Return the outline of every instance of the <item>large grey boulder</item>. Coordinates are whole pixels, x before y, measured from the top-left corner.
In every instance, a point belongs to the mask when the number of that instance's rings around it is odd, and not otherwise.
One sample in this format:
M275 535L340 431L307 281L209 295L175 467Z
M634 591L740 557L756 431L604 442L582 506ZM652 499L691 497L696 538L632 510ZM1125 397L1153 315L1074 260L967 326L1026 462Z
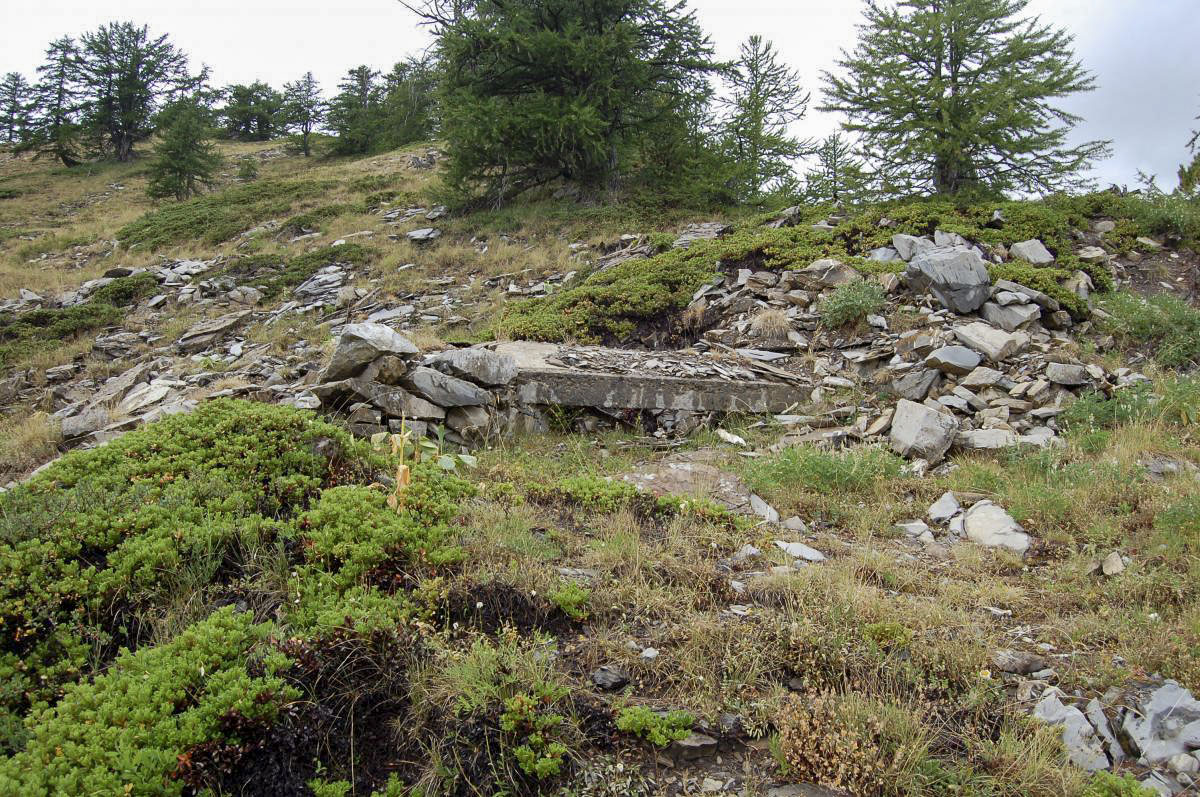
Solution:
M506 385L516 378L518 371L515 358L479 348L468 348L444 351L433 357L429 362L430 366L445 373L491 387Z
M1047 265L1052 263L1056 260L1040 240L1033 239L1013 244L1010 248L1011 257L1026 261L1034 265Z
M367 365L382 355L410 356L419 353L417 347L403 335L382 324L366 322L346 325L343 329L333 356L321 378L322 382L333 382L357 375Z
M978 353L964 346L953 345L941 347L930 354L925 361L926 365L946 373L958 375L965 375L971 373L980 363L982 359Z
M1004 305L994 302L986 302L980 310L980 316L989 323L999 327L1009 332L1013 332L1025 324L1041 317L1041 309L1035 304L1016 304Z
M913 458L922 458L934 463L941 461L954 440L958 427L958 421L951 416L926 406L903 398L897 403L890 433L890 444L893 451L902 456Z
M427 367L418 367L409 372L402 380L403 385L414 393L443 408L486 405L492 402L492 393L472 383Z
M977 310L991 297L990 277L983 259L975 250L962 247L932 248L916 254L907 267L906 276L911 290L930 292L947 308L957 313L966 314Z
M1001 547L1019 554L1024 554L1030 546L1031 540L1020 525L1001 507L990 501L984 500L976 503L966 512L964 522L966 535L970 540L986 547Z
M983 322L974 322L953 329L956 338L970 348L979 352L993 362L999 363L1023 350L1029 343L1029 337L1022 333L1012 333L1003 331Z

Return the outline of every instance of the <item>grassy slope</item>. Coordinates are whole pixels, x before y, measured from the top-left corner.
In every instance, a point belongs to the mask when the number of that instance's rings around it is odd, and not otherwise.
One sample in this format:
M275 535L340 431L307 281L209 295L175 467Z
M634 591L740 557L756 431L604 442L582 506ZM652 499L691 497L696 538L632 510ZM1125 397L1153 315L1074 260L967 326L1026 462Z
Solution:
M291 411L227 403L68 459L31 487L0 498L0 565L20 578L0 596L4 652L2 744L17 755L0 763L0 789L32 794L138 784L167 791L206 786L235 791L272 778L351 780L365 794L395 772L438 793L469 781L528 791L616 757L648 758L637 706L683 710L705 722L731 711L773 744L752 759L750 783L821 777L816 761L840 761L845 784L889 794L1082 795L1084 776L1064 767L1053 733L1037 732L1005 698L987 658L1019 629L1054 648L1061 687L1093 693L1155 671L1200 690L1200 486L1188 476L1153 484L1137 462L1155 454L1198 463L1196 387L1162 372L1163 411L1085 402L1063 453L961 458L948 477L904 479L889 454L794 451L751 463L726 450L718 464L741 473L784 514L805 517L831 561L793 576L753 580L746 595L732 594L719 561L750 541L782 564L769 534L719 515L640 501L600 480L660 455L622 437L549 436L484 451L471 491L430 471L419 475L420 495L397 520L366 485L386 474L376 456ZM612 241L619 233L672 229L687 217L640 219L631 210L582 210L553 202L448 220L443 239L426 249L388 240L377 216L361 212L380 191L396 191L393 203L427 202L430 174L410 171L399 154L349 161L269 160L258 185L282 181L330 184L318 194L219 204L247 228L269 218L320 228L321 237L294 244L268 234L239 249L237 241L206 242L203 228L152 253L141 246L73 268L61 250L70 241L90 247L153 210L141 196L137 165L62 176L43 164L5 163L0 185L21 193L0 203L3 228L52 232L38 241L0 240L0 291L69 286L114 264L151 264L160 255L251 254L303 270L306 256L346 233L377 228L366 267L385 297L425 289L427 280L527 272L528 279L573 269L566 243ZM916 517L946 489L987 494L1047 544L1032 566L964 544L940 559L909 557L891 524ZM1178 333L1195 314L1117 300L1115 330L1133 344ZM784 265L805 265L827 245L798 230L751 242ZM52 428L25 416L4 429L8 455L38 458L53 448ZM595 693L586 674L604 662L627 667L634 686L616 698ZM927 205L898 220L926 232L931 219L977 231L980 220ZM879 242L869 214L834 244L847 255ZM1086 574L1089 565L1113 549L1133 558L1128 572L1112 580ZM239 460L221 447L231 425L247 436L239 452L287 451L285 458ZM478 289L482 306L472 328L422 333L483 335L495 320L491 296ZM307 435L334 439L347 453L332 462L313 455ZM290 336L323 334L299 325L250 333L286 347ZM40 368L88 348L86 337L27 362ZM76 212L62 210L115 181L127 189ZM789 699L788 680L799 676L810 695L802 704ZM564 566L597 572L585 585L562 577ZM649 661L627 646L631 640L662 652ZM765 448L766 431L730 428ZM109 494L96 495L97 475L116 480ZM1028 228L1032 237L1066 234L1052 226ZM752 606L745 618L723 613L734 603ZM1008 215L1024 238L1023 205ZM25 259L51 253L34 271ZM689 445L720 445L703 435Z

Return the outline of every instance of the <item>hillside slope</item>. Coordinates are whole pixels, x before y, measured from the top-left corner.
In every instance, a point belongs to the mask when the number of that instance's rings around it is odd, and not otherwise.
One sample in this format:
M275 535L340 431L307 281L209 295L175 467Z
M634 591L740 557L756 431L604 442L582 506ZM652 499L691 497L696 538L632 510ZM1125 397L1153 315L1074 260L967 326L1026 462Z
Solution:
M0 640L0 794L853 794L1102 795L1185 792L1200 748L1200 513L1197 258L1169 209L1122 194L958 206L935 202L707 215L629 207L584 207L554 197L496 211L454 214L437 205L436 150L426 147L358 160L303 159L265 145L235 145L226 154L257 159L261 176L180 204L149 205L139 164L69 174L23 159L0 162L0 455Z

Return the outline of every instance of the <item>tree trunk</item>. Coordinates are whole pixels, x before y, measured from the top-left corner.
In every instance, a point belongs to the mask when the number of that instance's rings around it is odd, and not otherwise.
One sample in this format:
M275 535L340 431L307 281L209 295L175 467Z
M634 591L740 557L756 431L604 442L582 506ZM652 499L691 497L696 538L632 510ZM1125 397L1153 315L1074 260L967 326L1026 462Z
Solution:
M127 162L131 160L133 155L133 140L131 135L122 133L115 140L117 160L121 162Z

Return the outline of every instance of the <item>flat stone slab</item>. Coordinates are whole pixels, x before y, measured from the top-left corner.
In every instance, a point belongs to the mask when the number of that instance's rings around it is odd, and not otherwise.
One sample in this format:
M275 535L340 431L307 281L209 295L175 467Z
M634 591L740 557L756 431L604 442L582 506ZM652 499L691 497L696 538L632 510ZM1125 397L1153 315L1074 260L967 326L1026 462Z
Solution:
M520 341L497 344L494 349L498 354L511 356L517 365L517 375L513 383L517 398L523 404L621 409L717 412L779 413L808 398L807 391L789 383L760 380L728 380L716 378L691 378L662 375L649 370L617 374L565 367L548 361L561 350L559 345Z

